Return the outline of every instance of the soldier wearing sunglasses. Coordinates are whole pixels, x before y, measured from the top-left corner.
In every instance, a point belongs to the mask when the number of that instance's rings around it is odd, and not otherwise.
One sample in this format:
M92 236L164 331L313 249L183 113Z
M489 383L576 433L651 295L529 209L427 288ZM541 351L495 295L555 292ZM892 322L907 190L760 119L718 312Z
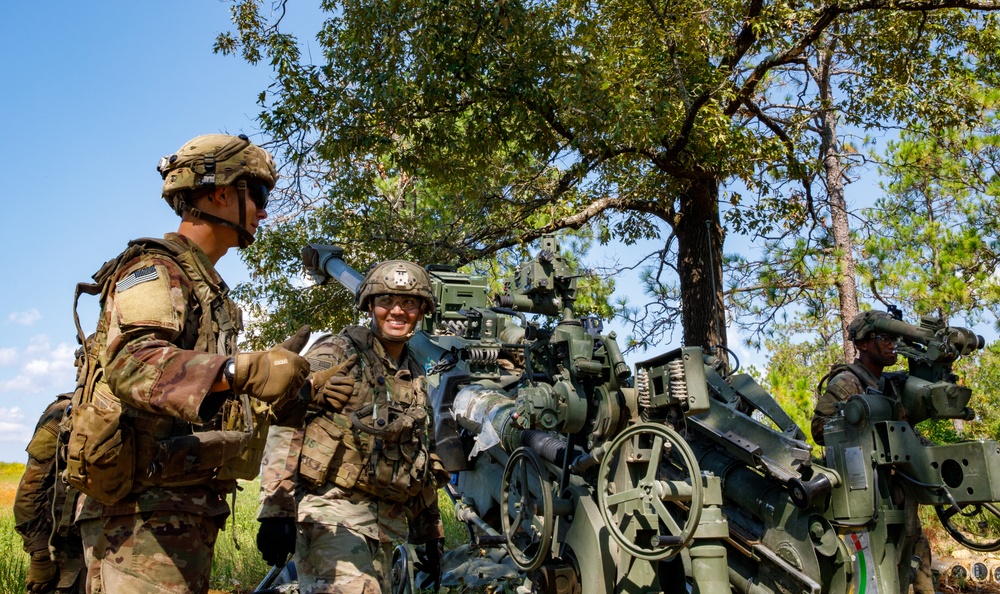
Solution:
M250 246L266 213L268 194L278 176L271 155L244 136L213 134L196 137L160 161L157 168L164 182L162 196L181 219L177 232L158 238L137 239L93 276L97 284L82 286L88 294L100 294L102 308L96 333L86 341L86 379L74 398L65 477L86 494L76 518L83 536L89 592L207 592L217 535L230 511L226 498L236 490L236 480L256 477L264 444L260 428L282 418L280 411L308 406L308 397L299 397L309 373L309 363L298 354L309 337L305 326L294 337L266 351L238 352L237 337L242 328L242 315L215 266L230 249ZM73 447L105 434L118 436L107 449ZM91 414L95 409L119 414ZM110 462L105 452L115 453Z
M865 311L855 317L848 326L848 335L855 345L859 354L853 363L835 365L827 375L821 379L817 388L818 397L811 424L811 430L814 441L820 445L824 445L824 425L837 411L836 405L857 394L864 394L869 388L878 390L883 370L896 364L897 358L895 347L897 337L874 329L874 321L881 318L892 318L887 312ZM914 594L931 594L935 591L931 569L931 555L928 541L921 527L918 512L918 505L904 485L896 480L893 495L904 504L906 537L900 559L912 559L910 563L900 566L901 583L912 583Z

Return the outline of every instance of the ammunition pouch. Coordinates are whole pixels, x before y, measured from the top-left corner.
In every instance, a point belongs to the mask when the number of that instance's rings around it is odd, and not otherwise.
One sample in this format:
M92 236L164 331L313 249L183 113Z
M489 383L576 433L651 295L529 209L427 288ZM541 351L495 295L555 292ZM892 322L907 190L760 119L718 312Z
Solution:
M360 449L365 455L365 472L359 477L355 489L386 500L404 502L419 494L430 477L431 461L427 441L427 414L425 409L418 405L410 406L404 410L390 405L381 407L383 413L374 418L375 406L369 405L351 413L352 428L360 443Z
M84 387L80 386L73 398L73 405L63 428L68 435L66 454L66 467L63 476L68 483L82 492L106 504L115 503L130 493L133 487L133 471L136 455L135 436L127 416L121 414L121 408L116 399L99 399L98 403L84 398Z
M237 479L252 479L258 475L267 432L267 405L243 395L226 401L221 412L221 425L218 429L171 435L165 427L155 428L165 420L160 416L143 424L148 429L139 433L136 472L136 483L143 486L189 486L211 480L230 481ZM143 413L135 412L144 418Z
M219 469L224 463L240 454L249 442L250 434L240 431L229 431L215 430L174 437L145 444L140 449L140 468L146 471L137 477L137 482L144 485L171 486L185 486L201 483L214 477Z
M305 486L316 490L328 481L345 490L356 490L384 500L404 502L418 494L428 481L434 479L432 472L432 457L426 445L427 413L422 406L414 406L404 411L391 408L383 428L379 428L377 419L369 423L375 406L368 405L346 416L342 414L316 416L307 424L299 464L299 476ZM438 461L439 473L444 473L443 465Z
M299 464L299 476L305 486L316 490L329 480L346 491L354 488L363 470L364 462L346 418L338 414L331 418L324 415L317 416L309 422L306 428Z
M268 404L242 394L238 399L229 399L222 410L223 417L222 428L227 431L240 432L247 436L246 447L236 456L229 458L221 465L217 478L221 480L241 479L250 481L259 475L270 421Z

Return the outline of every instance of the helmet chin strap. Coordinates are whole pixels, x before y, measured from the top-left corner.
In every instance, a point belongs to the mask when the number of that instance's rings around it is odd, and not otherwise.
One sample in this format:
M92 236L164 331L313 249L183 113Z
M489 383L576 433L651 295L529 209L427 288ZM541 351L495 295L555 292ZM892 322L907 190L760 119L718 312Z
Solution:
M192 216L208 222L226 227L235 230L238 235L238 247L243 250L255 241L255 235L251 233L245 226L229 221L218 216L203 212L186 202L182 202L181 206L182 210L186 211ZM248 190L245 180L239 180L237 187L239 206L239 220L241 224L246 224L246 202L248 198Z
M389 336L384 333L372 314L370 325L370 328L377 338L386 342L399 343L404 343L410 340L416 333L418 324L414 323L410 332L403 336Z

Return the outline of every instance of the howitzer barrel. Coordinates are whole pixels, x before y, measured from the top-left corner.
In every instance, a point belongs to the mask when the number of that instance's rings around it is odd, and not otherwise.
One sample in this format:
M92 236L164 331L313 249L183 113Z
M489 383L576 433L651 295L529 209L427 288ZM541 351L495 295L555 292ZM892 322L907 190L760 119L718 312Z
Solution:
M356 295L365 276L353 269L342 258L344 249L337 246L318 244L307 244L303 249L302 253L303 263L306 270L313 278L317 284L322 285L327 284L331 279L339 282L353 294Z

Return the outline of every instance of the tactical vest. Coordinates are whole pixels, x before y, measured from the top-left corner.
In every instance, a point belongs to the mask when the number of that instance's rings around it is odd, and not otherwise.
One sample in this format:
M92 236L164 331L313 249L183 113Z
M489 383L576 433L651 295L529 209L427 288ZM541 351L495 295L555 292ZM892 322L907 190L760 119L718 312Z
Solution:
M855 376L862 387L866 389L868 385L864 372L854 366L861 364L856 363L834 365L828 373L819 380L816 389L816 395L817 399L823 395L828 384L831 379L842 372L848 372Z
M422 370L411 357L407 358L410 382L394 381L392 393L388 388L387 371L372 347L373 337L366 328L350 327L343 332L359 354L358 364L366 387L375 390L370 402L348 414L326 410L315 413L308 419L299 464L299 475L305 485L316 490L329 480L343 489L363 492L383 500L403 502L415 497L429 481L434 480L428 431L430 422L426 406L426 396L419 385Z
M233 490L235 478L254 478L258 474L267 432L267 405L245 395L228 399L219 414L212 421L200 426L166 415L159 415L121 404L108 385L97 356L105 349L108 331L103 310L97 330L86 350L86 379L75 395L67 428L68 436L66 480L82 491L105 503L113 503L130 493L139 492L151 486L173 487L212 483L221 490ZM242 329L241 312L225 293L226 286L214 287L206 280L206 271L188 246L166 239L143 238L130 242L124 253L106 263L94 276L95 284L78 284L76 298L82 293L100 295L102 306L106 304L111 285L122 267L141 255L150 253L169 258L183 271L196 302L192 312L198 323L185 324L176 347L213 354L235 355L237 334ZM77 317L78 332L84 336Z

